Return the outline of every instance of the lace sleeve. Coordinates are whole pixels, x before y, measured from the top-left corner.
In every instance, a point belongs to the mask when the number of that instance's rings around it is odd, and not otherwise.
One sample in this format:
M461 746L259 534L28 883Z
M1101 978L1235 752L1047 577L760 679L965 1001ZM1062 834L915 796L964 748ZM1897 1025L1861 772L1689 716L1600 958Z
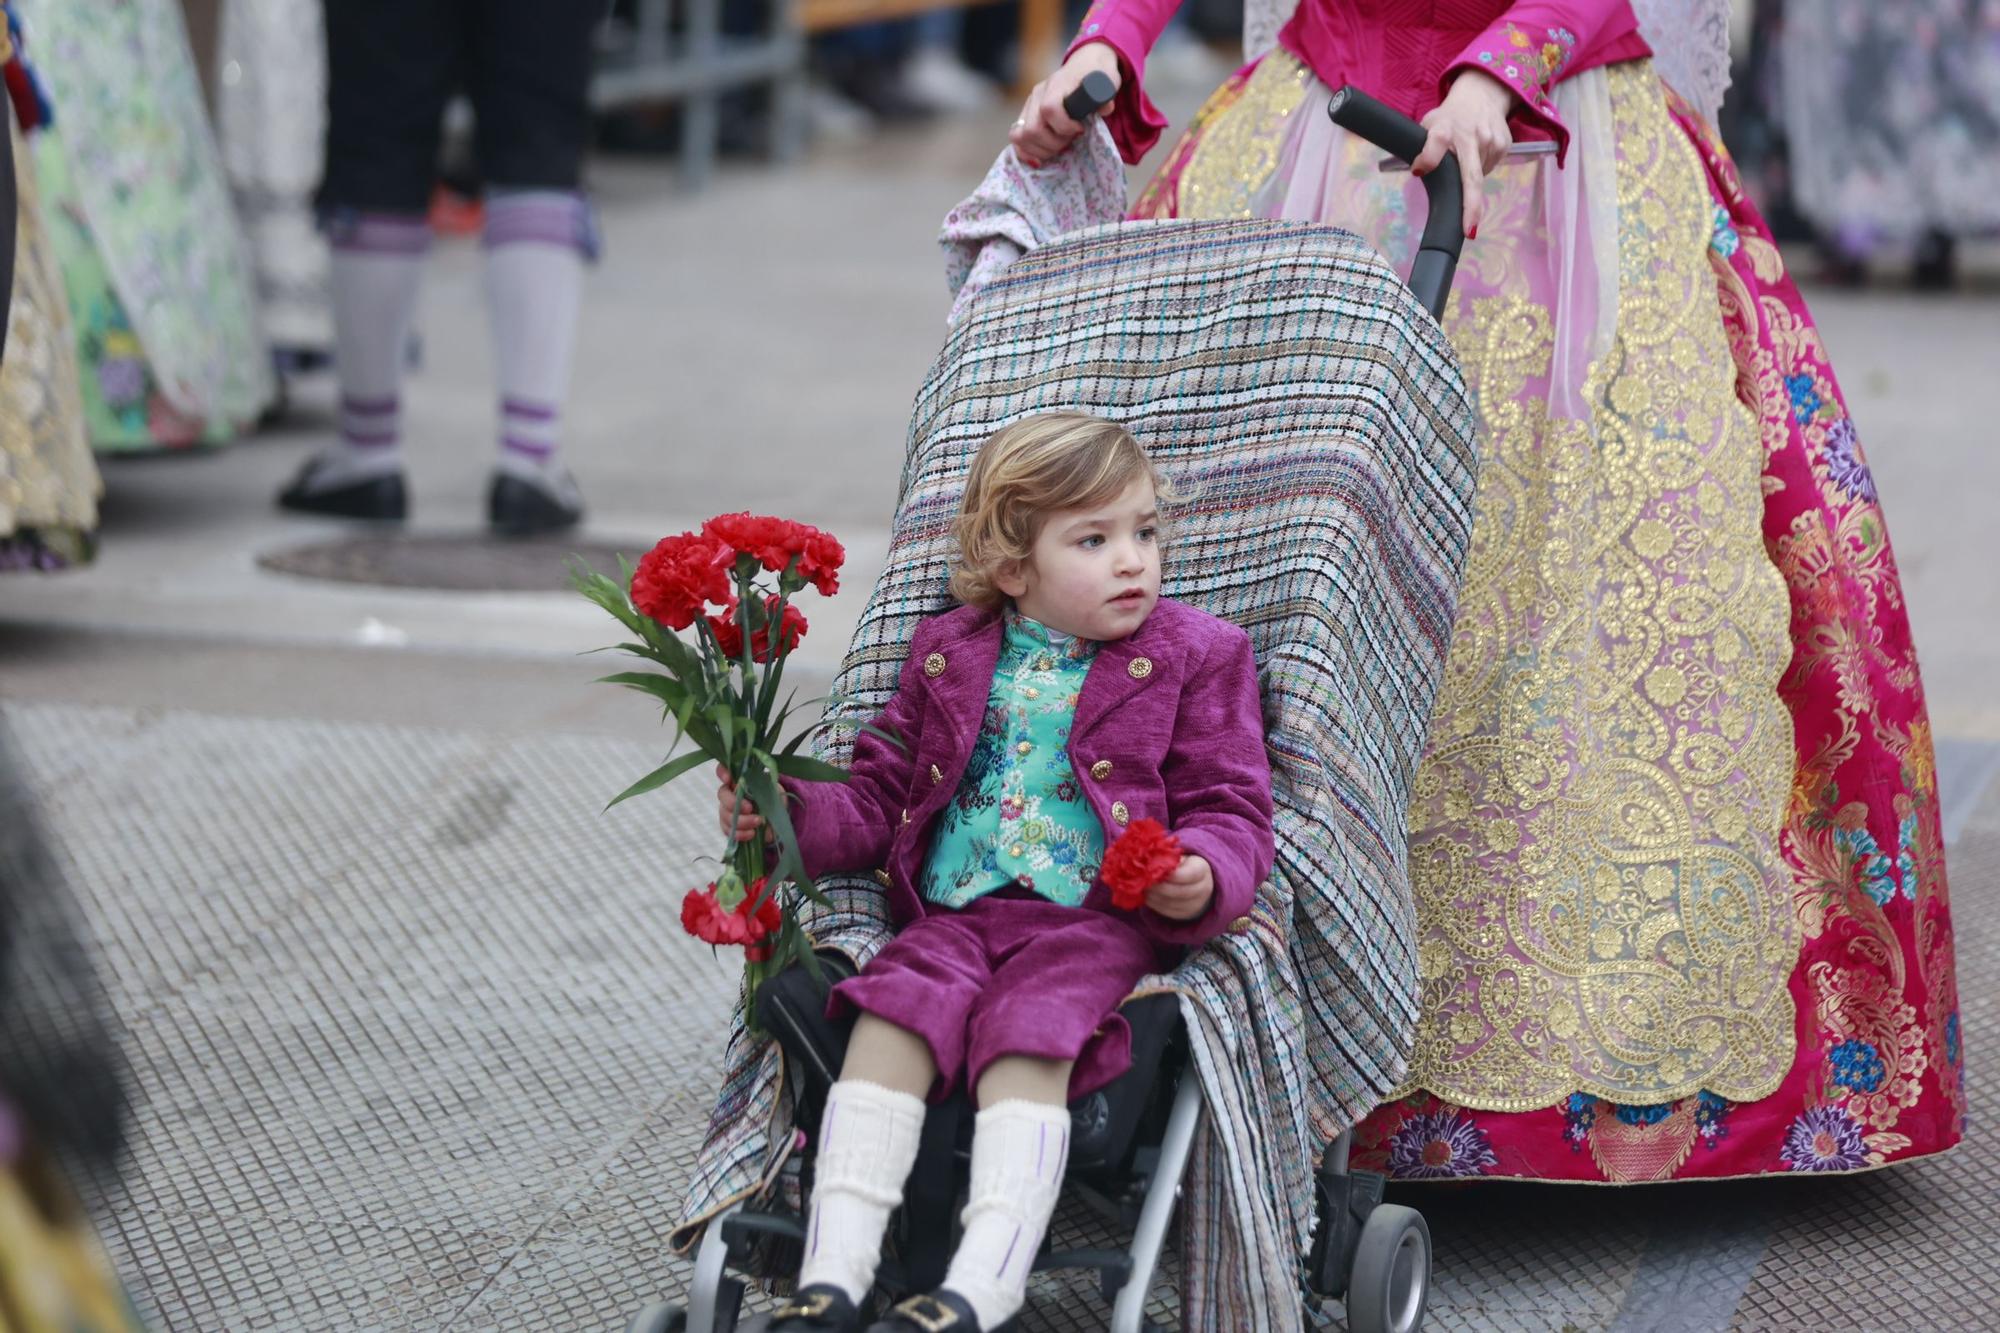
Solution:
M1730 0L1630 0L1644 36L1654 51L1655 70L1712 125L1715 120L1730 82Z
M1266 54L1276 47L1278 34L1296 10L1299 0L1245 0L1243 45L1245 60L1254 60Z

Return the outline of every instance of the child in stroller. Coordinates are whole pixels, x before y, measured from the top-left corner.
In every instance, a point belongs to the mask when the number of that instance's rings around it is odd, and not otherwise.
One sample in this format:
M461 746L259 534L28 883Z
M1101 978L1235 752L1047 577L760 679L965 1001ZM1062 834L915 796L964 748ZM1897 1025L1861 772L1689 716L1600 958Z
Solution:
M1124 198L1115 152L1100 126L1094 139L1029 180L1010 152L945 225L959 299L950 335L916 400L887 561L858 624L812 753L849 767L866 723L922 675L934 653L959 666L949 645L911 647L923 625L944 610L974 453L998 430L1039 413L1082 410L1126 425L1188 493L1174 508L1174 549L1162 590L1246 630L1254 647L1273 803L1274 863L1248 910L1168 973L1146 978L1119 1011L1133 1033L1131 1071L1072 1106L1069 1197L1114 1230L1059 1212L1066 1244L1032 1260L1038 1274L1096 1270L1114 1333L1141 1333L1177 1308L1183 1329L1300 1333L1318 1300L1343 1297L1354 1333L1412 1333L1422 1319L1430 1251L1420 1215L1381 1201L1381 1177L1347 1170L1347 1129L1394 1091L1407 1066L1420 996L1405 820L1450 637L1469 540L1477 458L1466 382L1437 323L1459 247L1457 177L1451 160L1423 179L1432 207L1409 286L1364 242L1329 227L1273 222L1116 223ZM826 1021L826 985L796 966L745 996L672 1243L694 1257L685 1306L657 1300L633 1317L631 1333L720 1333L737 1327L747 1279L789 1278L808 1235L797 1210L815 1191L821 1099L843 1064L845 1026ZM944 1286L962 1159L960 1094L931 1108L877 1291L894 1297ZM822 972L843 978L895 939L892 901L878 873L821 879L826 902L809 923ZM1328 112L1407 161L1422 147L1422 129L1346 90ZM1180 1236L1170 1289L1153 1285L1170 1224ZM909 1313L918 1326L953 1316L927 1305ZM1066 1276L1051 1279L1066 1301L1087 1296Z
M1101 1088L1129 1065L1129 1031L1117 1008L1144 975L1166 969L1248 911L1273 862L1272 803L1253 653L1244 630L1182 603L1160 599L1159 479L1134 437L1118 424L1078 413L1042 413L1002 428L978 450L965 488L952 589L965 605L918 628L895 696L870 732L858 739L846 784L790 784L792 826L810 873L883 867L899 935L830 995L829 1016L860 1013L819 1127L816 1177L798 1291L770 1320L771 1333L847 1333L874 1281L884 1231L918 1151L926 1098L962 1083L977 1101L964 1232L942 1286L893 1306L873 1333L991 1333L1015 1315L1063 1179L1072 1125L1067 1103ZM1180 847L1135 910L1118 906L1098 873L1106 848L1136 818L1165 820ZM763 821L722 776L720 819L742 839L759 836Z

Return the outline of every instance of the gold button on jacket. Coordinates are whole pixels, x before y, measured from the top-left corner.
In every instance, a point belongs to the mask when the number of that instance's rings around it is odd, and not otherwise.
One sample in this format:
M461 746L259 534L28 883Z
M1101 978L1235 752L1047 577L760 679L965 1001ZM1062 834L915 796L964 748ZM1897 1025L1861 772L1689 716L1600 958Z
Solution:
M1128 673L1135 679L1145 679L1151 674L1154 668L1152 661L1148 658L1141 656L1133 659L1128 666Z
M941 675L945 671L947 664L944 654L934 652L928 655L925 660L923 669L928 677L935 678Z
M1111 812L1114 821L1122 826L1128 823L1130 816L1128 807L1121 801L1113 803Z
M1090 766L1090 773L1092 777L1100 781L1108 777L1114 768L1109 760L1099 760Z

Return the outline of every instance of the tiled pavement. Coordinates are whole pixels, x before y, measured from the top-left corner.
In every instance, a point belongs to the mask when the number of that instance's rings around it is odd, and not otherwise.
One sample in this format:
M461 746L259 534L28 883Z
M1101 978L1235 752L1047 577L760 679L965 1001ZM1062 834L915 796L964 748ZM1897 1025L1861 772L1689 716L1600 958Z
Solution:
M655 743L590 736L496 734L35 702L6 709L65 866L92 920L145 1101L124 1194L95 1200L107 1239L147 1313L170 1329L614 1329L644 1299L680 1292L688 1270L663 1244L708 1107L731 970L679 932L674 905L692 859L706 849L706 802L695 785L599 813L605 796L657 758ZM1968 1143L1948 1157L1870 1176L1615 1190L1518 1186L1403 1192L1429 1218L1439 1251L1431 1326L1442 1329L1989 1329L2000 1326L2000 1149L1978 1122ZM2000 785L1953 803L1959 955L1976 1113L1994 1091L1978 1034L2000 1030ZM1031 1329L1101 1328L1095 1295L1086 1284L1038 1288ZM1947 752L1946 772L1992 776L1983 752Z

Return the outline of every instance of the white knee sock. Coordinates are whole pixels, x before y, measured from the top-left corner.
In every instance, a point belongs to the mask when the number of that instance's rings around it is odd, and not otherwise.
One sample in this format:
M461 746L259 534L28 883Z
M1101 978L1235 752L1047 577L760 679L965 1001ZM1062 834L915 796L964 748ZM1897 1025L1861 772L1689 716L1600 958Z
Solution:
M423 215L369 214L344 219L334 226L331 260L331 293L336 337L336 367L340 390L340 442L322 453L314 489L342 485L399 470L402 465L400 409L400 389L421 272L432 234Z
M920 1098L866 1081L845 1078L831 1087L821 1125L805 1254L798 1284L831 1283L858 1302L872 1286L890 1213L899 1203L919 1145L926 1107Z
M580 195L565 191L524 190L489 192L485 206L486 281L500 395L499 467L533 481L550 471L560 439L561 415L569 386L580 303L583 265L594 244L589 207Z
M979 1112L975 1122L968 1201L961 1218L965 1230L942 1285L964 1298L973 1308L983 1329L992 1329L1022 1307L1029 1273L1055 1208L1067 1160L1071 1122L1066 1107L1009 1098Z

